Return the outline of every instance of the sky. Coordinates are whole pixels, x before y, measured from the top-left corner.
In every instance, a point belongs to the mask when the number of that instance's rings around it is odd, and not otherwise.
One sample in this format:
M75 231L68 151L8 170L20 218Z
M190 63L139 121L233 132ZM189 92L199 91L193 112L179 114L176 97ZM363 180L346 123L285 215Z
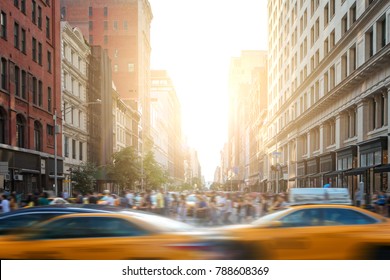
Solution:
M213 181L215 169L220 163L220 152L227 141L228 113L228 75L231 58L240 56L241 50L267 50L267 0L149 0L152 9L153 17L151 25L151 69L156 70L167 70L172 80L182 107L182 121L183 133L187 139L189 146L197 150L202 170L202 174L207 181Z

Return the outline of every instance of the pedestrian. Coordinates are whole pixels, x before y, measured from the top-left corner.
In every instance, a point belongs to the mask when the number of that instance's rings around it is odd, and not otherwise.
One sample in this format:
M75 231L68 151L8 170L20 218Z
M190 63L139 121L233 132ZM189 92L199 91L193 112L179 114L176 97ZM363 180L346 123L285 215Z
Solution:
M385 215L385 208L387 200L387 198L383 191L380 191L377 197L376 203L378 211L376 212L382 215Z
M12 192L10 196L9 197L10 210L13 211L19 208L18 205L17 197L16 192Z
M46 192L42 192L38 200L38 205L42 206L43 205L49 205L50 203L49 199L48 198L48 193Z
M126 193L126 197L128 201L128 206L131 210L134 206L134 194L129 190L127 190Z
M2 213L5 213L10 212L10 203L8 199L7 200L7 195L3 194L1 197L1 202L0 206L1 206Z
M163 215L163 211L165 207L164 190L161 188L156 196L156 206L157 214L162 215Z
M230 218L232 211L233 207L233 203L232 202L230 193L229 193L227 194L226 195L226 201L224 209L223 223L226 224L231 224Z
M211 225L217 225L218 223L217 208L217 204L215 195L214 195L210 198L209 205L209 219L211 223Z
M176 217L177 213L178 213L178 209L179 201L177 195L174 193L173 192L171 202L169 206L170 210L170 216L172 217Z
M196 218L198 219L198 223L201 225L204 225L208 219L208 206L204 198L200 195L197 196L198 202L198 206L196 210Z
M180 197L178 208L178 219L183 222L187 221L186 220L187 212L187 203L185 195L182 194Z

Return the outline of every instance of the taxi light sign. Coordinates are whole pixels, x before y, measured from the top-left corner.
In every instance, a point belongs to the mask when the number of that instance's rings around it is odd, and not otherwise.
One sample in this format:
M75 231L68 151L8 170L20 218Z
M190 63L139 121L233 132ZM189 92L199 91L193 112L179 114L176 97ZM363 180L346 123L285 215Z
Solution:
M335 204L352 205L352 201L350 197L349 192L347 188L291 188L289 191L289 202L291 205L304 204Z

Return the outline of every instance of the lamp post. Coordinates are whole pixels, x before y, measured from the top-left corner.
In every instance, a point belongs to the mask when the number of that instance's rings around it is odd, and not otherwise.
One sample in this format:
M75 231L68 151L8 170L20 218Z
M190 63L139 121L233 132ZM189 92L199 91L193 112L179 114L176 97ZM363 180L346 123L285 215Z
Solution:
M57 112L56 109L53 116L54 124L54 190L56 198L58 196L57 177L57 135L59 132L58 128L57 127Z

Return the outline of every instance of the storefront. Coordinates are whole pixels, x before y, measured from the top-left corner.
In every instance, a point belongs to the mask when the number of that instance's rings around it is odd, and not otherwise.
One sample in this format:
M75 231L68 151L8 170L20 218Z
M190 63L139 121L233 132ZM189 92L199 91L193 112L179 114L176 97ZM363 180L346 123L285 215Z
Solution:
M306 182L306 160L301 161L297 162L297 186L298 188L307 187Z
M45 191L53 191L55 194L54 183L54 156L43 153L34 151L30 152L23 149L16 150L0 147L0 161L8 164L8 172L5 177L4 187L4 191L8 191L10 192L14 191L20 194L25 194ZM60 157L57 161L57 176L58 194L62 193L63 166L63 162Z

